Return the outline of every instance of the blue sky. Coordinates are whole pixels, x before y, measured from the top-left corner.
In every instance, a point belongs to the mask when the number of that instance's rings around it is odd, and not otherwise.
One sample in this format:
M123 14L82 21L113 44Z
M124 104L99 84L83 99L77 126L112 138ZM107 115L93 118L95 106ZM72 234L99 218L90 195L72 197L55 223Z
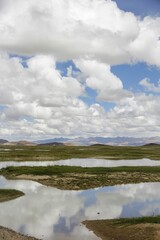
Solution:
M143 87L143 86L140 85L140 81L146 78L156 85L157 85L157 83L160 78L160 69L155 66L150 66L144 63L138 63L134 64L125 64L114 66L111 67L113 73L122 80L124 88L135 93L145 91ZM115 104L114 102L110 102L100 101L96 99L96 91L86 86L86 90L84 96L81 96L81 100L82 98L89 106L97 102L102 106L104 107L106 111L112 108L116 105ZM57 69L59 69L62 73L62 75L66 76L67 74L67 68L72 65L73 70L79 72L81 72L77 69L72 61L67 61L65 62L58 62L57 65ZM160 93L154 93L156 95Z
M160 77L160 69L157 68L153 66L149 66L144 63L137 63L139 64L127 65L113 66L112 68L112 72L117 75L120 79L124 79L123 80L124 87L135 92L141 91L143 90L139 83L142 79L147 78L148 78L156 85Z
M0 138L6 138L10 140L24 139L33 140L45 138L64 137L87 137L94 136L115 137L119 136L138 137L160 136L160 113L159 109L160 93L160 40L160 2L156 0L145 0L137 1L119 0L115 1L109 0L86 0L82 1L68 0L29 1L25 0L20 1L16 0L14 2L7 0L1 2L0 13L0 92Z
M160 1L158 0L133 0L135 1L127 0L115 0L115 1L120 9L125 10L123 11L133 12L135 15L143 17L145 16L152 15L160 15Z
M127 64L123 64L115 66L112 66L112 72L116 75L122 80L123 84L126 89L131 90L135 92L138 92L143 90L141 85L139 83L142 79L147 78L151 80L154 84L158 84L157 83L160 78L160 69L153 65L154 66L145 64L147 63L141 62L143 63ZM119 8L127 12L131 12L139 17L143 18L147 16L160 16L160 1L158 0L140 0L142 1L136 0L132 1L124 0L114 0L117 4ZM89 88L86 89L86 94L83 98L86 103L90 105L96 102L96 94L94 90ZM75 71L76 70L75 66L72 61L68 61L66 62L62 62L57 64L58 69L62 71L65 76L67 72L67 69L71 64ZM113 107L115 103L108 103L101 101L100 104L107 110Z

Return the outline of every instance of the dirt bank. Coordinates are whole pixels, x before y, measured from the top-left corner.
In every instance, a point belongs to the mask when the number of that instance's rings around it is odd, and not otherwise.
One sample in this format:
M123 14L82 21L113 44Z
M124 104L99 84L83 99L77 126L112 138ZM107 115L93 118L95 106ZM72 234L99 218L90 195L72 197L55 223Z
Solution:
M39 240L33 237L25 236L17 233L11 230L0 226L0 240Z
M8 177L10 178L19 179L27 179L33 180L45 185L55 187L60 189L73 190L85 189L94 188L105 186L110 186L122 184L136 183L145 182L160 182L160 173L154 173L132 172L112 172L114 173L101 174L97 174L77 173L65 173L58 175L45 176L39 175L24 175L26 174L15 176L17 175L12 174Z
M115 224L114 221L106 220L96 220L94 221L84 221L83 223L87 228L91 230L99 237L103 240L159 240L160 238L160 224L154 224L150 223L142 224L136 224L132 225L126 224Z

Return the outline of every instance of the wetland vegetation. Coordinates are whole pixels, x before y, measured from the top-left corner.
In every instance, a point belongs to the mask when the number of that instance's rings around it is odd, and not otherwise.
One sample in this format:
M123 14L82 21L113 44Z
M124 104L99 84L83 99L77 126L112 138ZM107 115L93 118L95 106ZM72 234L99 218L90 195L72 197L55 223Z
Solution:
M114 185L131 183L150 182L160 182L160 166L152 167L121 167L105 168L101 167L89 168L76 167L66 166L48 166L46 167L9 167L0 170L0 174L4 176L9 179L28 179L37 181L45 185L59 188L60 189L68 189L72 190L81 189L86 189L104 186L110 186Z
M156 145L134 146L107 146L103 145L83 146L40 146L42 145L36 146L7 146L1 145L0 150L0 161L29 161L40 160L40 161L65 159L76 158L92 158L115 159L136 159L147 158L160 160L160 145Z
M82 167L68 166L24 167L8 167L0 170L0 175L4 176L8 179L28 179L36 181L45 185L55 187L61 189L77 190L95 188L104 186L108 186L131 183L152 182L160 182L160 166L144 167L108 167ZM120 159L137 159L148 158L158 160L160 160L160 145L153 145L133 147L107 146L95 145L93 146L15 146L1 146L0 155L0 161L38 161L55 160L75 158L98 158L119 160ZM128 235L130 240L156 240L160 239L159 231L160 233L160 216L156 217L149 217L125 219L105 220L85 221L84 224L90 229L94 231L97 236L104 240L108 239L121 240L128 240ZM0 190L0 201L9 200L9 196L14 198L23 195L23 193L15 190Z
M14 231L7 228L1 227L0 225L0 239L7 240L12 240L10 239L15 240L39 240L33 237L25 236Z
M103 240L113 239L114 240L144 240L156 240L160 239L160 216L156 216L154 217L150 217L130 218L121 219L107 220L94 220L84 221L83 224L91 230L99 237Z

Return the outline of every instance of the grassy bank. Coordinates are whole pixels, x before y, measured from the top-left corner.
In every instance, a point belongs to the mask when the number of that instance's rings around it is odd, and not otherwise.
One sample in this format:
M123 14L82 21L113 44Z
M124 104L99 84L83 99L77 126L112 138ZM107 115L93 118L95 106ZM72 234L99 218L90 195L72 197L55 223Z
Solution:
M24 195L24 193L20 191L11 189L0 189L0 202L8 201L14 199L18 198L19 197Z
M3 240L1 239L6 240L39 240L33 237L25 236L10 229L0 226L0 239Z
M95 234L103 240L113 239L114 240L144 240L156 240L160 239L160 216L155 216L157 217L151 217L131 218L126 219L106 220L99 220L83 221L84 225L94 232Z
M4 176L11 175L19 175L23 174L34 175L46 175L50 176L55 175L59 175L69 173L79 173L94 174L98 175L101 174L116 173L120 172L129 173L133 173L137 172L142 173L160 173L160 166L154 166L150 167L146 166L141 166L139 167L135 166L129 167L131 166L113 167L108 167L110 168L104 167L85 167L65 166L48 166L42 167L44 166L31 167L25 166L23 166L18 167L9 167L0 170L0 175L6 175Z
M0 161L10 161L14 160L19 161L48 160L55 160L73 158L91 158L126 159L138 159L145 158L156 159L160 159L160 146L158 145L138 146L134 147L128 146L105 146L98 145L94 146L22 146L0 146L1 149L0 154Z
M134 224L149 223L160 224L160 215L156 216L147 216L136 218L124 218L112 220L112 223L116 225L121 224L127 224L131 225Z
M8 167L4 169L0 170L0 174L4 176L9 179L28 179L37 181L45 185L55 187L62 189L86 189L99 187L104 186L108 186L115 185L132 183L149 182L160 182L160 167L127 167L105 168L101 167L91 168L74 167L62 166L49 166L47 167Z

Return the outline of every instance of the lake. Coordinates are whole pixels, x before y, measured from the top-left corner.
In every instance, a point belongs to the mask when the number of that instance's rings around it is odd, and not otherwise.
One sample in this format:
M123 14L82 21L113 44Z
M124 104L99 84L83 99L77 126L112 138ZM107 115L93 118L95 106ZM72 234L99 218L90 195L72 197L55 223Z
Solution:
M160 166L160 161L158 160L154 160L143 158L145 159L127 160L113 160L101 159L89 158L85 158L79 159L73 158L71 159L62 160L54 161L22 161L24 162L12 161L0 162L0 169L5 168L8 166L53 166L57 165L62 166L72 166L91 167L110 167L129 166Z
M26 195L11 201L0 203L0 225L10 228L18 232L46 240L91 240L99 239L94 234L84 227L81 223L83 220L94 219L111 219L125 217L134 217L160 214L160 192L156 190L160 188L160 183L146 183L122 185L116 186L99 188L90 190L80 191L67 191L45 186L33 181L23 180L6 180L4 177L0 176L0 188L5 189L16 189L24 192Z

